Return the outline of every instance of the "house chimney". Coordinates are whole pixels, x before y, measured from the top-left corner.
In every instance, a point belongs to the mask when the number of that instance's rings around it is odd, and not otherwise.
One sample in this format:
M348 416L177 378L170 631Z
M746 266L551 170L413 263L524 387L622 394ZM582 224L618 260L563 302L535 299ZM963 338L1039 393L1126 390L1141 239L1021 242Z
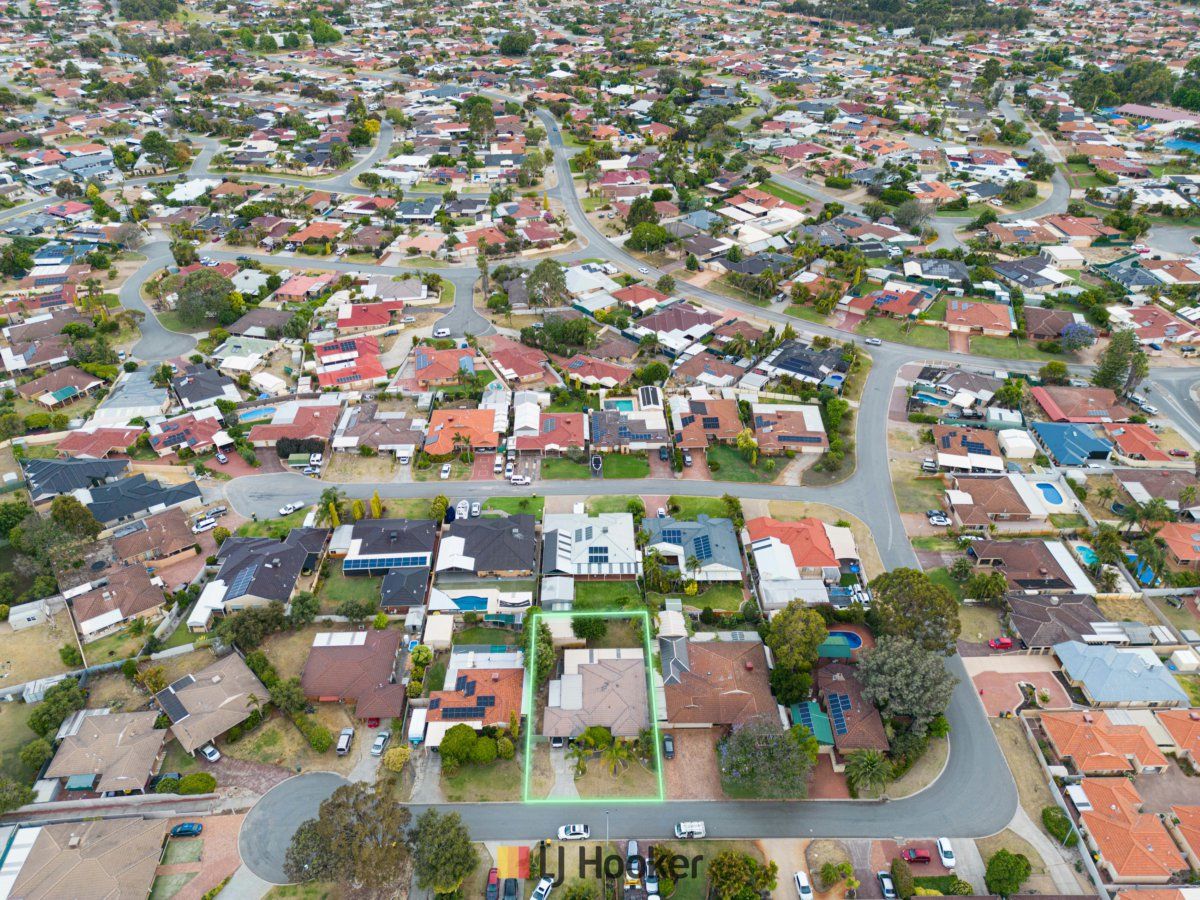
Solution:
M745 663L745 667L746 671L754 671L754 665L752 661L747 660Z
M491 682L499 682L499 673L494 670L491 674Z
M77 834L72 834L69 839L68 846L71 849L76 849L82 844L82 837Z

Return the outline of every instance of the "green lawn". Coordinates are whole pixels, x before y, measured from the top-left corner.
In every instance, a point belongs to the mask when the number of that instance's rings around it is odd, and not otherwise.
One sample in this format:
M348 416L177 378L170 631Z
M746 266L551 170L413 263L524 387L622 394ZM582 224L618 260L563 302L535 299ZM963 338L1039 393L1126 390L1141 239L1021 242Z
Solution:
M858 327L856 333L862 336L879 338L883 340L931 349L947 350L949 346L948 332L940 327L917 325L907 327L905 322L885 317L876 317L863 320Z
M333 609L346 600L356 600L376 604L380 597L380 579L367 576L347 577L336 566L331 569L329 577L323 582L318 593L322 609Z
M828 322L829 316L819 313L812 305L793 304L786 307L785 314L808 321L820 324L824 324Z
M566 458L548 457L542 461L540 474L542 479L557 480L578 480L590 478L590 470L587 463L575 462Z
M893 487L900 512L905 513L921 512L933 508L940 508L945 491L945 487L941 479L936 477L921 478L901 472L893 471Z
M741 583L715 583L705 588L695 596L688 596L681 591L671 592L669 596L680 598L685 606L690 606L703 610L706 606L716 610L731 611L735 612L739 610L745 598ZM650 594L647 599L660 599L669 595Z
M635 501L642 503L641 498L633 495L604 495L590 497L586 503L586 509L589 515L595 515L603 513L621 513L629 511L629 505Z
M520 799L523 781L521 763L517 760L499 760L484 766L469 764L461 766L452 774L443 770L441 780L446 800L453 803L512 801Z
M669 498L669 509L677 509L673 514L677 520L695 520L699 514L704 514L714 518L724 518L729 515L722 499L713 497L697 497L677 495Z
M769 483L773 481L778 473L778 467L771 471L764 470L763 465L766 459L760 456L758 468L752 468L746 458L735 448L723 445L715 445L707 449L707 458L711 468L714 461L718 463L720 469L714 473L714 477L722 481Z
M627 454L604 454L603 459L603 474L605 478L619 479L645 478L649 473L649 463L645 455Z
M214 319L207 320L199 326L192 326L184 324L178 312L171 310L153 313L163 327L171 331L192 334L206 332L218 327L218 322Z
M36 706L18 702L0 703L0 774L25 784L31 784L37 772L23 764L19 757L19 751L22 746L35 738L36 734L28 727L28 720Z
M208 637L206 634L200 634L188 631L186 618L184 618L164 643L162 649L168 649L196 642L207 643Z
M1064 360L1063 354L1048 353L1040 350L1034 342L1012 338L1002 338L982 335L970 338L970 350L972 354L980 356L1019 360L1043 361Z
M598 402L595 395L590 393L583 399L571 394L560 394L559 399L553 400L547 409L548 412L564 413L571 412L584 412L598 408Z
M83 645L85 659L89 665L95 665L136 656L151 634L149 628L140 635L136 635L126 628L98 640Z
M518 639L514 632L506 629L483 626L474 626L457 633L453 637L453 643L457 645L515 645Z
M947 569L943 567L930 570L926 573L931 582L945 587L956 599L961 601L963 597L962 587L951 577Z
M442 463L435 463L426 468L421 468L414 465L412 469L412 477L414 481L434 481L443 480L440 476ZM451 472L447 481L469 479L472 472L472 467L464 462L460 458L456 457L450 460Z
M636 581L577 581L575 587L575 598L574 609L579 610L608 609L625 609L642 605L642 598Z
M1050 514L1049 518L1052 525L1058 529L1082 529L1087 527L1087 523L1082 515L1074 514Z
M768 180L759 184L758 189L770 194L783 200L801 206L807 205L812 202L812 198L798 191L773 181Z
M164 757L159 772L164 773L185 773L196 768L198 764L196 758L185 752L176 740L170 739L166 745Z
M287 536L293 528L301 527L309 511L307 507L284 517L247 522L238 528L236 533L240 536L253 537L274 537L281 540Z
M509 513L509 515L530 514L540 521L543 515L545 501L544 497L533 496L529 497L511 497L493 498L485 502L483 509L485 514L489 511Z

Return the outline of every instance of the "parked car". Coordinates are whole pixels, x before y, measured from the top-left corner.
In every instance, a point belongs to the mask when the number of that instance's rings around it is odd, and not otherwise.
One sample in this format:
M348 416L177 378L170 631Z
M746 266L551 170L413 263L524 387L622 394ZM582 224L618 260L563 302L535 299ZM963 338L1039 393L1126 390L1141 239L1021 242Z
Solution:
M499 886L498 869L493 867L489 871L486 884L485 893L485 900L499 900Z
M638 267L638 272L641 274L649 274L649 268L645 266Z
M504 468L504 472L505 478L511 478L514 474L514 463L510 461L505 464Z
M1183 449L1179 448L1174 448L1169 451L1169 455L1173 457L1186 457L1189 455L1187 451Z
M517 900L518 894L518 880L515 878L509 878L504 880L503 889L503 900Z
M554 884L554 879L549 876L543 876L539 881L534 891L531 896L531 900L546 900L550 894Z
M665 446L660 446L658 451L659 459L664 462L669 461L670 455L669 448Z
M279 516L287 516L301 509L303 505L297 502L292 502L283 505L279 510Z
M191 529L193 534L200 534L216 527L216 520L210 517L206 517L195 522Z
M497 455L495 459L493 468L494 474L501 474L504 470L504 461L501 456Z
M578 840L587 840L590 836L590 827L584 824L571 824L560 826L557 833L558 839L563 841Z
M877 872L877 877L880 885L883 897L887 900L895 900L898 896L890 873L885 871Z
M531 477L524 475L514 475L511 480L511 484L515 486L527 486L531 484Z
M902 851L901 856L905 861L911 864L928 864L931 860L931 855L929 851L922 849L912 848L908 848Z
M474 501L471 505L470 512L470 517L479 517L481 514L481 505L478 501Z
M938 471L938 466L935 460L931 458L925 458L922 462L922 471L928 473L934 473Z
M210 763L215 763L221 759L221 754L212 743L208 743L200 748L201 755Z
M652 847L648 846L646 849L646 854L645 858L646 862L645 868L646 868L644 883L647 894L651 896L658 894L659 888L659 878L653 862L653 856Z
M663 751L665 758L669 760L674 759L675 755L675 747L673 735L669 733L663 734Z
M561 736L552 736L550 740L550 746L554 749L563 749L566 745L566 739Z
M988 643L989 648L996 650L1008 650L1012 648L1013 644L1013 638L1001 636L989 640Z
M446 463L442 465L439 476L443 480L449 479L452 471L452 467L450 463Z
M1147 403L1144 403L1139 406L1141 410L1148 415L1157 415L1159 411L1158 408L1151 404Z
M170 837L189 837L198 835L202 833L203 827L202 823L192 822L187 822L174 826L170 831Z
M450 329L445 327L434 328L433 335L434 338L446 338L450 337Z
M349 752L354 736L354 727L348 727L341 730L339 735L336 747L336 751L337 755L345 755Z
M677 839L702 839L706 837L706 829L704 821L677 822L674 828L674 833Z
M810 900L814 896L810 881L806 873L797 871L794 875L794 883L800 900Z
M931 526L938 527L949 527L952 525L952 521L948 517L944 516L931 517L928 521Z
M954 870L956 863L956 859L949 838L939 838L936 843L939 860L942 866L950 870Z
M642 876L643 862L639 852L639 847L636 840L630 840L627 842L626 859L626 880L627 884L636 884L640 882Z
M683 460L684 466L689 467L693 466L693 458L690 452L685 451L683 454Z
M390 739L390 732L386 731L381 731L376 736L371 748L370 752L372 756L381 757Z
M215 456L216 460L221 464L226 464L228 461L228 456L224 453L220 451L216 451Z
M320 475L320 468L313 466L307 466L302 469L302 474L308 476Z
M464 499L458 502L455 507L455 515L456 519L467 519L470 515L470 503Z
M883 341L879 338L871 337L865 338L865 344L871 346L882 346Z

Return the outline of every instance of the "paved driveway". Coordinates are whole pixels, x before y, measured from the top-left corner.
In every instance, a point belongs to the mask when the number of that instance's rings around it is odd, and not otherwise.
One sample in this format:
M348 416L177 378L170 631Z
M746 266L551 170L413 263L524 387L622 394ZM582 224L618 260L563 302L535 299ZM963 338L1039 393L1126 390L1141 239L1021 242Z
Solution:
M257 876L273 884L290 883L283 867L287 848L296 829L304 822L317 816L321 803L347 781L338 774L326 772L314 772L293 777L274 787L264 795L246 816L239 835L238 844L243 863Z

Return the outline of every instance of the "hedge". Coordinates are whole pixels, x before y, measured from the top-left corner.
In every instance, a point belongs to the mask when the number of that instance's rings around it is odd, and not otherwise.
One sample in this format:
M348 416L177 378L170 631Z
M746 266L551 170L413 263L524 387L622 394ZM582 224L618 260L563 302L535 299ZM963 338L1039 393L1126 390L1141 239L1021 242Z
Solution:
M915 424L936 424L940 421L938 416L924 413L914 412L908 413L908 422Z
M1042 822L1047 832L1064 846L1069 847L1075 846L1078 841L1078 836L1068 815L1058 805L1049 805L1042 810Z
M186 795L210 793L216 789L217 782L214 776L207 772L196 772L185 775L178 783L177 794Z
M163 778L157 784L154 791L161 794L176 793L178 790L180 782L177 778Z
M292 717L293 722L309 743L312 749L318 753L326 753L333 745L334 739L330 730L304 713L294 713Z

